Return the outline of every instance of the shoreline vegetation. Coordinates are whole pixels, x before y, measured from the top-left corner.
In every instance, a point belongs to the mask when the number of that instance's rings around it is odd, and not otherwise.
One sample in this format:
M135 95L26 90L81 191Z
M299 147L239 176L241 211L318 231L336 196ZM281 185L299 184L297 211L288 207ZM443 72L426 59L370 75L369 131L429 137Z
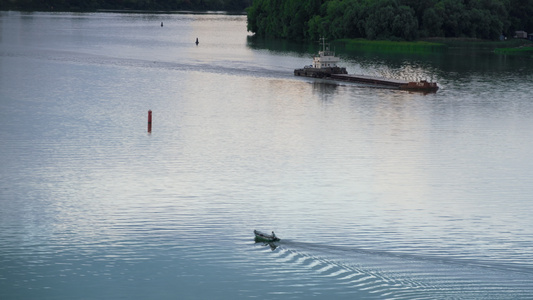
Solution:
M369 51L385 53L391 52L398 53L418 53L418 54L444 51L447 47L446 43L442 43L423 41L397 41L377 40L377 41L362 39L340 39L335 41L335 45L343 47L345 51Z
M533 1L511 0L434 0L430 1L408 0L254 0L252 6L247 9L248 23L247 30L262 37L280 38L298 41L314 41L321 37L333 40L348 38L355 39L406 41L422 40L431 37L454 38L472 38L488 40L496 40L514 37L516 31L533 32Z
M493 51L497 54L507 55L524 56L528 56L532 58L533 58L533 43L532 45L510 48L498 48Z
M342 39L334 40L333 44L345 51L349 52L354 51L392 53L425 54L442 52L450 48L460 48L475 49L493 52L497 54L510 55L520 55L533 56L533 42L525 39L513 39L505 41L495 41L476 39L452 38L429 38L429 39L414 41L397 41L379 40L357 39Z

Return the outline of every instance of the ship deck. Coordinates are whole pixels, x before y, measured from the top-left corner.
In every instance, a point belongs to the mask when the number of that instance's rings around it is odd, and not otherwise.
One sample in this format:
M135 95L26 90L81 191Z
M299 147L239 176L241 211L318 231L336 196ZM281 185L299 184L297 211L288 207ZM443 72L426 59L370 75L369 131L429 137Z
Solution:
M389 86L399 87L407 85L408 83L407 81L385 78L376 77L364 75L346 74L332 74L330 78L334 79L353 82L365 83L382 85Z

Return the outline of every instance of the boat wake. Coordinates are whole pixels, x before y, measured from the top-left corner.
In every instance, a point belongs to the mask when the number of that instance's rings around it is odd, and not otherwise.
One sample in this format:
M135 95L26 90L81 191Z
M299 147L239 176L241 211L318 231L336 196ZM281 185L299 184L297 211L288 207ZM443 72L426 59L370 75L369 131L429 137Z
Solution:
M505 298L524 299L533 293L530 283L533 279L533 270L528 267L521 267L503 264L452 258L373 250L342 246L335 246L286 240L282 240L275 248L257 247L263 251L270 252L277 268L268 271L282 276L289 274L298 275L284 281L292 288L304 288L316 291L324 289L337 294L337 298L414 299L432 299L465 298L470 299Z

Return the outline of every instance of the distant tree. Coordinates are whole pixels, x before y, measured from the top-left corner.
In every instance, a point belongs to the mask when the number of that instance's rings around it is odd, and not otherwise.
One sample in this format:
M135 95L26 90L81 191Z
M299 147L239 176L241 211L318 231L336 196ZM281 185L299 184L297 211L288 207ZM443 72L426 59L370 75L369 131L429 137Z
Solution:
M513 33L518 30L523 30L529 32L533 32L533 0L509 0L509 10L508 8L509 16L508 22L509 20L508 32L511 36L515 34Z
M318 38L326 35L326 31L323 25L324 24L323 19L319 15L315 15L309 20L308 25L307 35L309 40L318 40Z
M365 37L365 32L364 25L366 20L367 12L367 6L363 4L359 1L352 0L347 4L342 18L343 30L346 37L355 38L360 38Z
M325 3L326 7L326 16L324 26L328 37L335 39L341 38L345 35L343 23L343 16L346 10L346 2L338 0L330 1Z
M439 2L436 6L439 10L443 11L443 20L442 29L445 37L458 37L462 36L463 21L465 9L464 4L462 0L444 0Z
M406 40L414 40L418 38L418 21L414 13L413 9L407 6L399 6L396 10L396 14L390 25L391 26L392 36L395 37Z
M392 33L391 30L390 21L394 19L395 14L395 10L394 5L397 3L393 0L381 0L376 3L371 10L371 12L366 20L365 25L365 33L367 38L372 39L383 39L391 37Z
M443 26L444 20L444 11L441 7L433 8L433 7L424 11L422 18L422 27L421 33L423 36L436 37L440 37L444 36Z
M371 12L365 22L365 33L367 38L372 39L392 39L394 38L408 40L415 40L418 36L418 22L415 16L413 9L407 6L401 5L400 6L396 0L381 0L376 2L371 8Z
M512 33L516 30L533 31L533 0L429 0L425 1L415 0L302 0L298 5L292 0L255 0L248 11L249 30L259 35L267 34L274 37L314 40L321 36L332 38L348 38L359 37L371 39L393 39L412 40L421 37L437 36L448 37L472 37L486 39L496 39L504 32ZM282 17L273 17L269 14Z

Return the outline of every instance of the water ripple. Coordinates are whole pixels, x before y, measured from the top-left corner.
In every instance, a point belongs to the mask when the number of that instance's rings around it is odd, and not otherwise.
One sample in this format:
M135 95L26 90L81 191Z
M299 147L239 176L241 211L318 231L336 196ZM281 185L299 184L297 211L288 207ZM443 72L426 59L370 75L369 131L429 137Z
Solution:
M340 294L351 294L346 291L346 286L353 290L353 294L362 292L377 296L381 299L413 299L482 298L488 295L498 298L505 297L507 291L512 291L514 296L519 297L525 296L532 291L527 282L533 277L533 271L526 269L518 270L512 267L506 267L496 264L473 263L460 258L444 258L419 256L411 254L351 248L290 241L282 242L273 253L270 248L264 255L274 255L276 268L268 268L269 272L284 273L289 271L298 273L298 279L287 280L286 284L295 287L302 286L301 280L306 280L306 286L313 286L320 289L331 289ZM527 273L522 281L516 281L516 276L520 277L523 272ZM347 253L352 253L351 259L347 259ZM334 288L335 284L344 288ZM388 256L385 261L382 256ZM373 261L380 262L367 264Z

